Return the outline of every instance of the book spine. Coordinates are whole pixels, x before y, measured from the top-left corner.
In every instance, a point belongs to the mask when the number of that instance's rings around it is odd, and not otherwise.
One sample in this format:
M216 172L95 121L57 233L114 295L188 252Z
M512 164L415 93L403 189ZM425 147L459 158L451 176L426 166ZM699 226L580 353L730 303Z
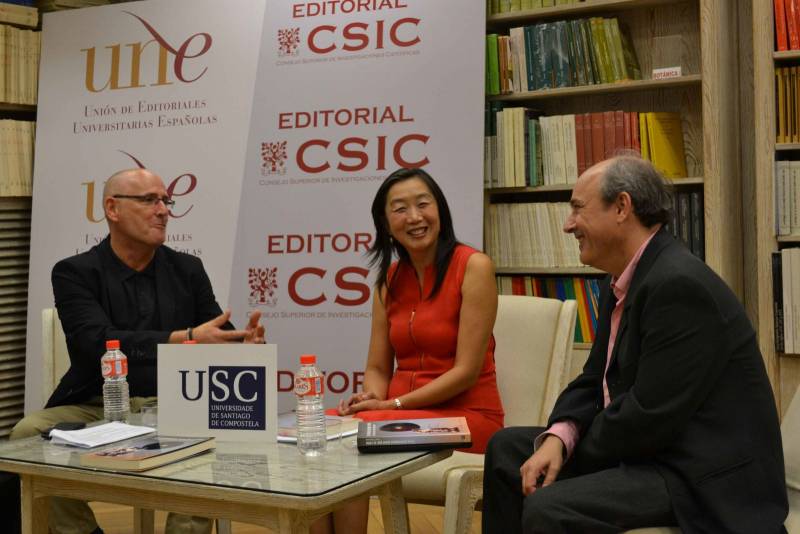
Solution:
M772 261L773 295L774 331L775 351L781 353L785 352L784 327L783 294L782 279L781 254L779 251L772 253L771 257Z
M691 223L691 229L692 233L691 242L691 247L692 253L700 259L704 259L705 255L704 230L703 197L701 192L697 191L693 191L690 195Z
M786 22L784 0L774 0L773 6L774 8L775 30L776 42L776 49L779 51L788 51L787 25Z

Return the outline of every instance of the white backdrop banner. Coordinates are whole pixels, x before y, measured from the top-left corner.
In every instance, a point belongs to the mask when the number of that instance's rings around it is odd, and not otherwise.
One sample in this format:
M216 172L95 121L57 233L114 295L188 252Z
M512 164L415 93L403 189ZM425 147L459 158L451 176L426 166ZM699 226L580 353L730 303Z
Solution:
M152 0L44 15L35 170L26 378L26 412L41 407L41 309L53 305L49 274L55 261L90 248L107 234L101 203L102 182L116 170L144 165L161 175L177 204L171 211L167 245L202 257L221 306L233 309L235 324L242 325L249 310L262 310L270 342L278 345L278 387L281 410L292 406L292 379L302 353L317 353L320 368L326 372L327 406L359 387L368 344L373 273L368 272L364 255L374 233L368 208L381 180L398 167L422 166L440 183L449 201L459 240L482 247L482 134L485 3L481 0L329 0L314 2L279 0Z

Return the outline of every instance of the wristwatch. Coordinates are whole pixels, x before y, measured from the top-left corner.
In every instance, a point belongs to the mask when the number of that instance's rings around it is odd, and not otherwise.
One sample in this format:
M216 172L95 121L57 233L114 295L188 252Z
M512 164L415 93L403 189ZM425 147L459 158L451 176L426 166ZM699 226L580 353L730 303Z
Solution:
M395 407L395 409L399 410L403 409L402 404L399 398L395 397L393 400Z

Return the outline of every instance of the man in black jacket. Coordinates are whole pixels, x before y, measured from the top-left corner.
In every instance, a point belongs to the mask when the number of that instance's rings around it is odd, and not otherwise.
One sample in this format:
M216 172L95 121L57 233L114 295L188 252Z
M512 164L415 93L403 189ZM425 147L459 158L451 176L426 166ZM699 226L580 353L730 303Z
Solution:
M107 339L118 339L128 359L128 377L132 412L156 396L156 357L158 344L177 343L193 339L200 343L264 342L264 329L260 322L260 313L254 311L245 330L235 330L229 321L230 311L223 313L216 301L207 275L199 258L164 247L170 205L174 205L160 177L144 169L119 171L107 180L103 194L103 202L110 235L89 251L60 261L53 268L52 281L56 307L64 330L70 358L70 367L51 396L45 409L27 416L12 429L11 439L35 435L58 422L71 421L93 422L103 418L101 359ZM86 503L69 499L51 498L50 529L55 534L86 534L99 531L95 518ZM168 518L167 532L210 532L210 522L204 519L173 515Z
M684 533L784 533L783 523L788 509L779 425L773 396L753 330L739 301L719 277L663 229L671 202L664 180L649 162L633 157L618 157L593 166L578 179L571 198L572 211L563 229L578 238L581 261L611 274L601 291L597 337L583 371L558 398L546 428L507 428L494 436L487 449L484 479L483 533L519 532L534 533L617 532L632 528L678 524Z

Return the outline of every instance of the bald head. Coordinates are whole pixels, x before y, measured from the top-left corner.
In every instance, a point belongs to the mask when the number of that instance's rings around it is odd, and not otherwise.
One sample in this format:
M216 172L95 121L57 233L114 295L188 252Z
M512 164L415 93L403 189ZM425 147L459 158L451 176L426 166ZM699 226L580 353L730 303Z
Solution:
M103 200L116 194L130 194L131 190L135 188L137 184L152 178L156 178L161 181L158 176L146 169L136 168L118 171L108 178L104 186L103 193Z

